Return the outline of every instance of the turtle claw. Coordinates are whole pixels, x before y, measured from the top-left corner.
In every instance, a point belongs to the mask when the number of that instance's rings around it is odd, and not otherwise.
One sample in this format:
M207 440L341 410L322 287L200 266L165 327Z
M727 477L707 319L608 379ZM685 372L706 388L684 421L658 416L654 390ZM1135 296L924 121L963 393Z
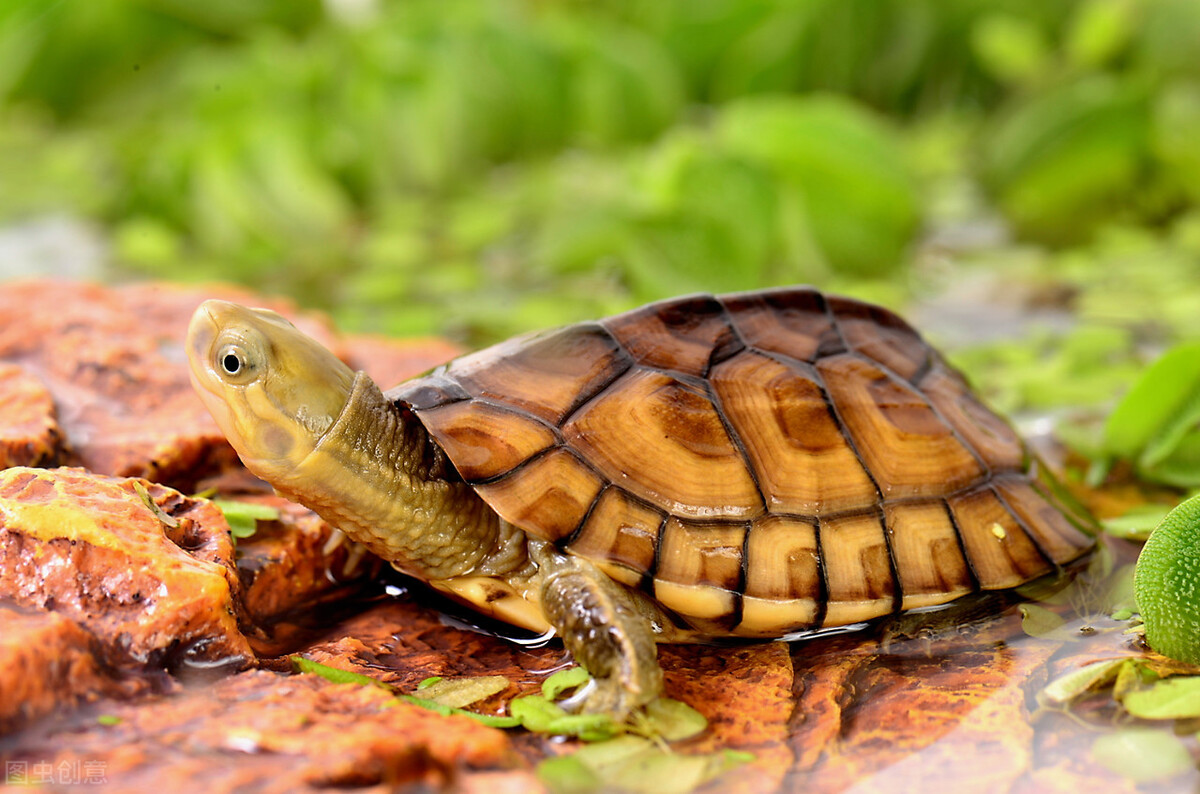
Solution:
M633 688L613 676L604 678L592 678L566 699L558 702L559 706L572 713L595 714L606 714L612 716L618 723L627 719L634 710L658 696L657 688L649 696L638 688Z
M574 713L588 711L587 706L591 700L598 686L596 678L589 678L587 682L576 690L572 695L558 702L558 705L567 711Z

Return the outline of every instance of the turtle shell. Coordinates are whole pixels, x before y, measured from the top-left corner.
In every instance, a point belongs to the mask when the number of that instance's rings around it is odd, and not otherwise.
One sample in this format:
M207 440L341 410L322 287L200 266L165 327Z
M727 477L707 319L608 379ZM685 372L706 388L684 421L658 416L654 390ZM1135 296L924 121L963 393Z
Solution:
M764 637L857 622L899 611L944 603L974 591L1010 588L1057 569L1087 551L1094 543L1090 518L1072 513L1009 424L984 406L961 376L904 321L885 309L805 287L719 296L699 295L665 301L602 320L511 340L446 364L388 394L415 413L461 475L502 518L595 563L613 579L645 591L692 626L708 634Z

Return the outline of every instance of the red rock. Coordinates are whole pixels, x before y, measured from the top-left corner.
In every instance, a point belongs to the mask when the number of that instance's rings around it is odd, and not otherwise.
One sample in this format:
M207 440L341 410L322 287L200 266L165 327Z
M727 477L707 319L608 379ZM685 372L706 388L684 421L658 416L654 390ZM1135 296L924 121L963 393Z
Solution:
M0 472L0 594L24 606L56 612L76 620L98 638L108 661L117 664L149 667L226 663L240 667L254 658L236 619L239 582L233 563L233 550L224 516L208 501L190 499L157 484L144 484L149 497L176 526L167 526L141 499L132 480L108 478L75 469L13 468Z
M250 671L170 696L130 703L103 701L87 714L44 724L17 737L4 749L6 761L68 769L90 762L107 785L123 791L232 791L285 792L352 789L380 791L479 788L466 783L476 772L485 772L483 780L510 790L518 784L533 792L540 788L513 751L506 734L463 717L448 718L398 700L379 688L333 683L315 675L282 676L264 671ZM105 714L107 725L96 722L95 714Z
M113 677L98 658L98 643L92 635L75 622L61 614L21 609L10 603L0 602L0 689L0 735L9 732L39 717L72 708L79 702L105 695L129 694L149 688L149 680L136 678L120 680Z
M355 370L364 370L384 391L403 381L463 354L463 349L444 340L433 338L423 338L400 340L368 335L354 335L345 339L341 348L342 356Z
M274 508L279 512L279 520L259 520L254 535L238 542L236 566L242 583L242 596L247 618L258 627L270 627L282 617L299 608L310 608L315 603L336 595L351 596L364 580L379 572L382 562L358 544L352 543L309 510L275 495L236 495L238 500Z
M733 750L753 753L755 761L720 779L719 789L726 792L773 792L780 789L794 762L793 752L787 741L793 702L792 694L793 670L790 648L785 643L773 642L729 647L695 646L665 646L660 649L667 695L693 706L708 719L709 729L705 734L679 748L679 752L700 752L709 753Z
M25 465L36 466L53 465L60 461L64 453L62 432L57 421L53 398L39 380L17 365L0 362L0 403L3 407L0 417L0 468Z

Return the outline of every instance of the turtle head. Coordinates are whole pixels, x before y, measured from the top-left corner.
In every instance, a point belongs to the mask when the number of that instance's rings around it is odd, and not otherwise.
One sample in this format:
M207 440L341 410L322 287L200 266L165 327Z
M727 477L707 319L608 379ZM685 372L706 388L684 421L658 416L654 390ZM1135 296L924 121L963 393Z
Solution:
M289 472L307 457L341 413L348 401L355 375L339 358L273 311L245 307L225 301L208 300L197 309L190 322L186 345L192 381L201 399L247 467L258 476L277 486L286 483Z

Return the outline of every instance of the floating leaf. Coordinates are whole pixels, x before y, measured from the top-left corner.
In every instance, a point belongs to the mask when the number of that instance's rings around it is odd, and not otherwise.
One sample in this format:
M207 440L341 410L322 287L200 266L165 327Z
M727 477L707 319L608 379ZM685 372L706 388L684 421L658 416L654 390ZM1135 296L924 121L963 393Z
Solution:
M1075 640L1080 638L1077 630L1068 628L1066 620L1052 610L1034 603L1025 603L1018 606L1022 616L1022 629L1030 636L1043 639L1066 640Z
M1146 719L1179 719L1200 717L1200 676L1180 676L1161 680L1147 688L1141 688L1125 693L1121 701L1125 709L1134 716Z
M502 728L509 728L516 727L521 724L520 720L511 716L489 715L449 706L425 698L421 698L410 695L401 695L400 699L412 704L438 713L444 716L458 715L468 717L489 727Z
M1102 521L1103 530L1108 534L1122 539L1138 541L1145 541L1154 529L1171 510L1173 506L1153 503L1145 503L1132 507L1120 516L1106 519Z
M548 758L537 766L537 777L550 789L557 794L569 794L598 791L604 784L602 779L588 766L577 758L577 754Z
M1134 728L1122 728L1098 737L1092 745L1092 755L1094 760L1119 775L1140 782L1159 780L1188 772L1193 766L1190 753L1178 738L1165 730Z
M450 679L436 678L430 683L431 679L426 679L418 685L418 689L422 694L422 698L452 708L461 708L485 699L505 690L509 685L508 679L503 676L476 676Z
M554 735L573 736L589 742L601 741L612 738L621 732L621 727L608 714L571 714L541 695L530 695L514 699L509 705L510 714L519 721L527 730Z
M1093 663L1059 677L1048 684L1038 693L1037 699L1041 705L1051 707L1066 705L1072 701L1090 692L1100 689L1115 680L1121 667L1130 661L1126 659L1112 659Z
M624 736L611 741L589 745L570 756L570 760L551 759L538 766L538 774L543 783L556 792L612 791L645 792L657 794L682 794L693 790L723 773L754 759L751 754L728 751L709 754L687 755L664 750L652 741L637 736Z
M1117 669L1117 674L1113 686L1113 698L1120 702L1129 694L1143 689L1148 685L1160 679L1159 674L1148 665L1136 660L1131 659Z
M667 741L680 741L700 734L708 727L707 719L693 708L679 701L663 697L659 697L645 706L643 716L636 728L637 732L649 738L659 737Z
M542 683L542 692L544 697L551 701L556 700L562 692L579 687L587 683L592 678L587 670L580 666L575 666L555 672Z

